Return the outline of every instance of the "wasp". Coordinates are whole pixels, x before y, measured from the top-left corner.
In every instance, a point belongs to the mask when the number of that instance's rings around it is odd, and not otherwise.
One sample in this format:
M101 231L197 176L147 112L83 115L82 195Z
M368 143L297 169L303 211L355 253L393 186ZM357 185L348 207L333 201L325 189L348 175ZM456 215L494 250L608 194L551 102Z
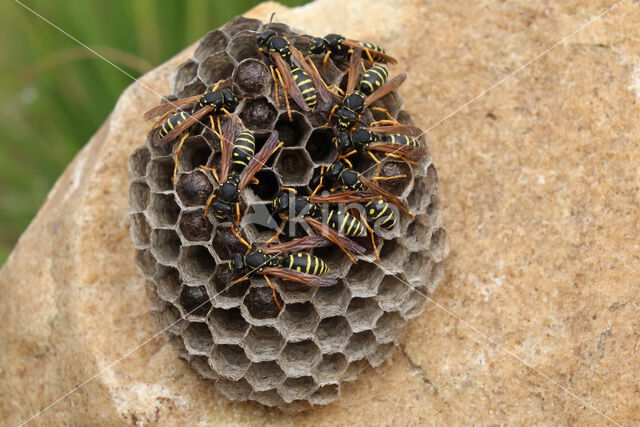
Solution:
M390 232L398 225L397 213L391 206L391 203L410 216L414 216L399 198L383 188L374 181L404 178L407 175L368 178L354 169L348 158L340 157L325 170L321 171L319 183L311 196L317 201L330 202L336 197L341 198L340 192L327 194L321 198L315 195L323 185L323 181L325 177L335 183L344 190L352 192L360 197L367 218L374 221L382 228ZM380 258L375 242L373 229L363 217L363 223L369 232L376 257Z
M337 131L348 131L361 122L361 117L367 107L371 110L383 112L387 115L388 120L379 120L370 124L370 128L382 125L388 125L399 126L397 122L385 108L371 106L377 101L401 86L407 76L405 72L387 81L388 72L383 65L375 65L366 71L359 81L359 69L361 63L360 48L356 48L351 57L347 84L343 99L335 103L329 114L328 123L335 117ZM419 129L409 126L405 126L404 131L409 132L416 136L421 133ZM356 87L358 80L360 84Z
M209 209L213 210L215 218L221 222L231 219L235 205L236 224L240 219L239 195L251 182L255 182L255 175L261 168L272 154L285 143L280 141L278 131L273 131L260 151L254 155L255 147L255 139L251 131L245 130L235 136L235 121L229 120L225 126L225 129L220 136L221 150L221 157L219 165L219 171L202 165L200 168L211 171L219 186L208 199L203 213L207 217Z
M334 34L329 34L324 37L316 37L311 40L309 54L324 54L323 62L323 68L326 68L326 64L330 56L341 58L353 53L355 48L360 48L363 56L367 58L372 64L377 63L385 63L396 64L398 60L388 55L382 47L371 43L348 39L342 35Z
M220 115L224 114L233 119L232 115L239 103L238 98L230 88L219 89L222 80L215 84L211 90L202 94L169 102L155 107L144 114L144 118L148 119L162 115L158 122L160 126L159 134L162 140L167 141L175 139L179 135L184 133L174 153L174 165L173 180L175 184L178 168L178 157L189 134L188 129L208 116L210 120L211 129L215 132L214 116L217 121L217 129L220 130ZM176 108L185 107L189 104L193 104L190 114L184 111L175 111Z
M277 297L276 289L269 276L277 277L281 279L304 284L310 286L330 286L337 283L337 279L323 277L329 270L325 262L321 259L308 253L300 251L326 245L326 240L319 236L308 236L296 239L282 244L255 249L233 229L237 238L247 247L248 252L244 254L237 253L233 254L229 266L232 271L243 276L231 281L230 285L244 281L257 274L262 275L271 289L276 306L280 309L281 305Z
M381 162L373 152L378 152L383 154L388 157L393 157L408 163L415 164L416 162L410 159L426 154L426 150L420 143L416 137L411 136L414 132L412 126L379 126L377 127L361 127L352 132L342 131L337 131L333 141L337 151L340 155L346 158L356 153L365 153L369 155L377 165L379 170Z
M363 254L366 250L349 238L366 236L365 226L354 216L338 209L329 209L326 213L320 203L351 203L365 200L366 196L358 192L344 192L334 194L329 202L325 196L299 196L295 189L284 187L279 197L275 198L272 203L272 211L285 221L289 221L290 215L303 218L305 222L311 226L317 234L322 236L340 248L349 258L354 263L358 263L352 254ZM284 227L283 223L275 235L267 241L267 245L278 237Z
M319 100L329 102L331 95L329 89L312 62L307 62L303 55L285 38L278 35L276 31L269 28L271 21L262 32L246 31L251 33L258 34L257 43L260 51L269 57L274 65L269 66L274 84L274 96L277 103L279 98L278 93L278 83L282 86L289 119L292 120L291 110L288 98L289 95L299 108L306 112L315 110Z

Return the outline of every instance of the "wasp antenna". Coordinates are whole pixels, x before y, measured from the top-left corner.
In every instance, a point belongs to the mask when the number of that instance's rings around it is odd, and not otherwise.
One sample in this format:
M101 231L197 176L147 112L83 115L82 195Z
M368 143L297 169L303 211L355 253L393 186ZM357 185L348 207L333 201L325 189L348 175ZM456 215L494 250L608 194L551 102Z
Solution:
M276 13L277 12L272 12L272 13L269 20L268 26L271 25L272 21L273 23L273 18L275 17Z
M259 32L254 30L242 30L234 35L231 39L230 42L240 37L248 37L259 34Z

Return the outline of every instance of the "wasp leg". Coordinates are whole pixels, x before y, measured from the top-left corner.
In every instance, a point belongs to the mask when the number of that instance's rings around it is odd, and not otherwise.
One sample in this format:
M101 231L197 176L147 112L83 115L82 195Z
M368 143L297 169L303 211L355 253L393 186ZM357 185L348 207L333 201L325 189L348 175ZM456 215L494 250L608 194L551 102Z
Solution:
M311 196L315 196L320 189L323 185L324 175L324 171L325 167L324 162L321 166L320 177L318 185L316 187L312 193Z
M343 97L345 96L345 92L338 86L334 84L327 86L327 89L336 95L336 96Z
M341 156L344 158L350 157L351 156L357 153L358 151L355 149Z
M405 157L397 154L391 153L386 153L385 156L387 157L396 158L402 161L411 164L416 165L419 164L415 161L408 159Z
M275 73L278 78L278 80L283 89L285 102L287 109L287 114L290 122L294 121L293 120L289 102L288 98L288 94L281 75L279 69L275 68Z
M213 173L214 178L219 185L221 183L217 174L217 171L213 168L208 167L204 165L200 165L199 167L200 169L209 171Z
M353 168L353 164L346 158L342 157L340 158L345 161L345 164L346 162L349 168Z
M281 305L279 301L278 301L276 289L275 287L269 278L265 275L263 275L267 283L271 289L273 294L274 301L276 305L279 310L281 309Z
M278 84L278 80L275 73L275 67L272 65L269 66L270 71L274 85L274 98L276 103L276 107L280 107L279 99Z
M332 119L333 119L335 111L339 108L338 104L337 104L335 105L334 105L329 113L327 120L327 123L324 124L323 127L329 127Z
M243 244L245 246L250 250L252 249L251 245L240 235L236 227L232 225L231 230L234 235L235 235L239 242Z
M373 228L371 227L366 219L362 218L363 222L369 233L371 237L372 246L377 260L380 261L380 257L375 240L375 234Z
M330 57L331 53L330 49L325 55L322 62L323 68L323 72L326 72L326 65Z
M396 179L407 178L407 175L405 174L401 174L403 175L388 176L384 177L382 176L378 176L370 178L369 177L370 180L383 181L391 180Z
M369 124L369 126L373 127L378 126L392 125L393 126L399 125L399 123L397 121L393 120L377 120L379 121L375 121Z
M276 231L276 233L270 238L265 242L264 246L267 247L274 241L278 239L284 228L285 224L284 222Z
M375 65L375 61L371 54L370 50L365 48L364 50L363 48L363 52L366 53L367 59L370 61L371 65Z
M211 90L213 92L217 91L220 85L224 80L225 79L222 79L215 83L215 84Z
M371 151L367 151L368 154L376 164L376 175L379 175L380 173L381 166L381 162Z
M203 217L207 218L209 209L214 200L215 200L216 196L215 191L208 199L206 203L205 208L203 213Z
M286 187L284 186L279 189L282 191L287 191L292 192L292 193L297 195L298 193L298 191L293 188L289 187Z
M241 217L240 208L240 203L236 203L235 205L236 223L237 224L241 223L240 222Z
M175 188L178 169L179 154L186 140L189 136L189 133L186 133L182 138L179 143L174 154L174 161L173 182Z
M388 120L381 120L373 123L383 122L387 122L384 124L392 124L397 125L398 123L396 119L392 116L386 108L380 107L370 106L369 109L371 110L378 111L383 113L387 116ZM373 127L373 124L369 125Z

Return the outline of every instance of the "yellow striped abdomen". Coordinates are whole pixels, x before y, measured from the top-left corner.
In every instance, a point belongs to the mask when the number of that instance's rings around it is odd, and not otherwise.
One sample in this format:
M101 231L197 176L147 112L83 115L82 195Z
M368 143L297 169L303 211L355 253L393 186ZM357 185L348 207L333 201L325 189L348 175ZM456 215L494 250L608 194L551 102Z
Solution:
M365 72L360 83L360 91L368 96L383 85L386 81L388 77L388 72L385 66L379 65L374 65Z
M255 138L252 132L244 130L238 134L235 139L233 145L231 170L237 173L241 173L253 157L255 153Z
M371 220L382 228L389 231L393 230L397 225L397 221L395 213L390 204L381 199L380 200L367 202L365 205L366 214Z
M177 126L178 126L187 119L188 119L189 115L188 113L181 111L169 115L162 123L160 131L159 133L161 137L165 136L172 130Z
M312 110L316 108L317 102L317 91L312 81L308 75L299 67L294 67L296 68L292 68L291 72L294 78L296 84L300 90L304 99L308 106Z
M285 265L289 269L308 274L320 276L324 274L328 271L328 267L324 261L317 257L303 252L288 255Z
M394 134L390 134L381 139L385 142L412 147L418 147L419 143L416 139L412 137L407 135Z
M361 237L366 235L366 230L363 224L354 216L348 213L337 210L330 210L327 219L327 225L342 234L349 237Z

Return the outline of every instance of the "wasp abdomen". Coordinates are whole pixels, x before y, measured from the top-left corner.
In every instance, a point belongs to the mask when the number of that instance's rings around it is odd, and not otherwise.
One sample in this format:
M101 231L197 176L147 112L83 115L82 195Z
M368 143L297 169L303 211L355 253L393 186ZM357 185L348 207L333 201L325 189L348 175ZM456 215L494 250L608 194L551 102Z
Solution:
M328 270L326 263L316 256L301 252L288 255L284 267L303 273L315 275L324 275Z
M328 215L327 222L328 225L335 230L349 237L361 237L366 235L366 230L362 223L357 218L350 214L339 210L331 210Z
M311 110L315 109L317 102L317 91L312 81L308 75L300 67L296 67L291 69L291 73L293 76L294 80L306 102L308 106Z
M419 142L416 138L406 135L390 134L385 137L382 140L389 143L408 146L415 147L419 146Z
M234 141L234 145L232 155L232 171L235 171L239 173L246 167L255 154L255 138L252 132L244 130L238 134Z
M371 94L385 83L388 77L388 72L385 66L379 65L374 65L365 72L360 83L360 91L367 95Z
M179 111L168 116L162 123L160 131L160 136L162 137L166 136L169 132L186 120L189 116L189 114L183 111Z
M389 231L393 230L397 226L397 221L395 213L390 204L381 199L380 200L367 202L365 206L367 216L377 223L382 228Z

